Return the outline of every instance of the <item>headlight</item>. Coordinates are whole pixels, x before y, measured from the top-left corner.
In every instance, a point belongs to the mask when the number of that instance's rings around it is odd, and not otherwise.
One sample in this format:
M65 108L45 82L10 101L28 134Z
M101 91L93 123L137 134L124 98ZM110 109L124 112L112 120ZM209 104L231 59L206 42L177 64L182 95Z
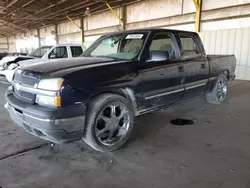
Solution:
M15 63L13 63L9 65L7 69L10 70L12 70L18 67L19 66Z
M36 103L42 106L55 107L59 107L61 106L61 102L60 91L62 86L63 80L62 78L54 78L50 79L45 79L40 81L37 87L37 88L41 90L45 90L49 91L53 93L54 90L55 94L54 96L52 95L49 96L45 94L37 94L36 97Z
M61 78L53 78L51 79L45 79L40 81L38 85L38 89L48 90L53 91L57 91L61 90L62 85L63 81L63 79Z
M41 95L36 95L36 103L42 106L55 107L60 107L61 105L61 97L59 96L54 96L56 97Z

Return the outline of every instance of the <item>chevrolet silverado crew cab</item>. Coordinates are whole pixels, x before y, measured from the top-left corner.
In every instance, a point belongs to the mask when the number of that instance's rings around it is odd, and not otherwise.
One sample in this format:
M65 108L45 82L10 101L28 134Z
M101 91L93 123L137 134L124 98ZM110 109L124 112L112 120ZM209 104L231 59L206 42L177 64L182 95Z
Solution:
M134 30L109 34L102 36L87 49L80 58L55 60L49 63L29 65L21 67L15 72L11 87L6 94L7 101L6 106L13 121L28 132L43 139L57 143L63 143L83 139L90 147L103 152L116 150L126 143L131 134L134 124L134 117L163 108L200 96L205 96L208 103L221 104L226 100L228 92L228 85L235 77L236 60L234 55L206 55L202 42L197 33L181 31L160 29L147 29L143 30Z
M5 76L7 81L10 82L12 81L12 78L15 71L19 66L30 64L45 62L45 61L57 59L74 58L79 57L86 49L87 48L83 45L79 44L58 44L54 46L43 46L38 48L26 56L22 56L18 57L14 56L8 56L4 58L4 59L0 61L0 76Z

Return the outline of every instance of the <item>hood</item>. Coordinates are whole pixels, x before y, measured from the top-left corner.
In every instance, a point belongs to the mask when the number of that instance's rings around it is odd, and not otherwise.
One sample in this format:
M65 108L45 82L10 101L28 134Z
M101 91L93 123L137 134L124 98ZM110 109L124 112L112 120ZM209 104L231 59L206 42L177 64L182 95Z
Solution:
M22 61L31 60L29 59L34 59L34 57L28 56L6 56L1 60L0 61L0 66L2 66L7 63L10 62L18 62L19 65Z
M0 62L0 66L1 66L8 62L13 61L19 57L20 56L5 56Z
M38 59L30 59L21 61L18 63L21 67L22 66L38 63L46 61L45 60L40 58Z
M80 58L69 59L51 60L24 66L20 67L19 69L26 71L30 71L42 75L48 75L54 73L67 71L68 72L72 71L72 69L76 70L81 69L92 68L90 67L101 66L106 64L110 64L118 63L118 61L110 58L106 58L86 57L78 57ZM119 61L122 62L126 62L124 61Z

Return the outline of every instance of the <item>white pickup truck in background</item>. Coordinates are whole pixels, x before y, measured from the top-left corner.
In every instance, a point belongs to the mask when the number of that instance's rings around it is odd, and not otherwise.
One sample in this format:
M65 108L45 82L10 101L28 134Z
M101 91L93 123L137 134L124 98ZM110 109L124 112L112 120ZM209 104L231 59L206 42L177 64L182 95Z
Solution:
M8 82L11 82L14 74L15 70L20 66L37 63L46 62L50 62L46 60L50 60L55 59L72 58L79 57L86 49L87 48L83 45L79 44L59 44L52 47L50 46L44 46L37 48L37 49L26 56L18 57L7 56L0 61L0 74L1 76L5 76Z

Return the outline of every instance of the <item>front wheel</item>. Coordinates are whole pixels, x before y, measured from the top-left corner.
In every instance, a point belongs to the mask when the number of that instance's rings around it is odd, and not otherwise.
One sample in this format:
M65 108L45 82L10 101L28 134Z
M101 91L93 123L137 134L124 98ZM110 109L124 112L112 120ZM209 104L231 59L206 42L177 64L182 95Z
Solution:
M118 149L126 143L132 131L133 127L134 119L134 115L132 106L128 100L121 96L113 94L102 94L94 99L89 105L88 108L85 132L83 136L83 140L90 146L96 150L103 152L107 152L112 151Z
M210 92L206 94L206 98L207 102L214 104L220 104L225 102L227 98L228 90L228 79L226 75L225 74L221 74L218 78L216 83L214 87L211 92Z

